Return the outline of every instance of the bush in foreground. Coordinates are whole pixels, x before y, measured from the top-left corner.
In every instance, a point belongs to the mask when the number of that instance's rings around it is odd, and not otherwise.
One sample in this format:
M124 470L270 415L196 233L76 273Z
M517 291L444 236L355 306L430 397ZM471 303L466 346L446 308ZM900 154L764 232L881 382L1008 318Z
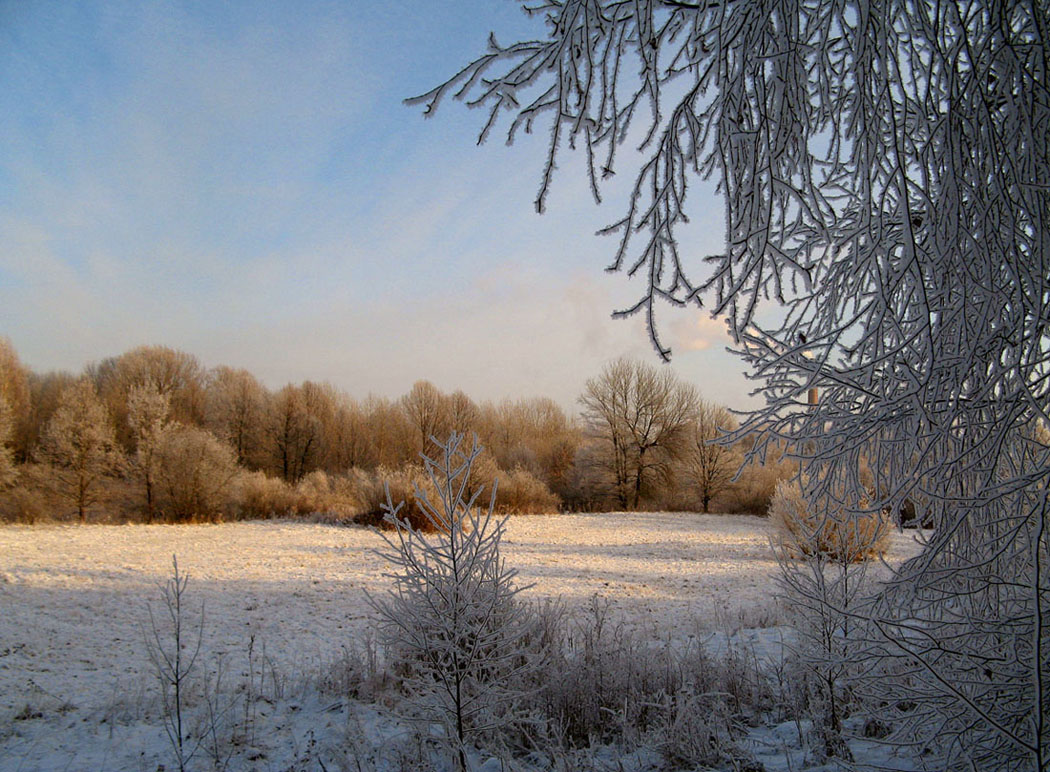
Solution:
M482 489L471 485L471 467L482 451L475 440L470 450L462 448L462 438L454 432L434 457L424 457L426 471L436 498L419 486L414 489L416 503L432 526L429 537L399 516L402 504L395 505L389 493L386 504L386 518L396 535L384 538L388 549L383 555L393 567L395 587L386 596L368 598L379 616L382 640L396 658L406 664L406 681L412 699L424 718L442 724L457 771L466 770L466 750L481 735L513 722L515 704L523 695L513 684L522 672L535 664L526 644L533 627L527 608L517 601L516 570L506 568L499 551L506 520L493 518L494 494L485 509L477 504Z

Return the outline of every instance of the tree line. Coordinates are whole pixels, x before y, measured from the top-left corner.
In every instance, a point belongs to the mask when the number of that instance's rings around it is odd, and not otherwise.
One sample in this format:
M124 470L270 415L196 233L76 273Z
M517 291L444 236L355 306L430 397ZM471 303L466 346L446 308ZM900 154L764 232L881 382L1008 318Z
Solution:
M713 442L736 425L728 409L709 402L669 370L626 359L611 363L587 383L579 399L581 416L571 416L546 396L479 403L460 390L449 393L422 379L397 400L372 395L359 400L329 384L307 381L270 390L248 371L224 366L206 369L194 355L163 346L142 346L88 366L78 376L67 372L36 373L23 365L9 340L0 337L0 517L28 522L44 517L62 517L183 521L315 513L347 517L379 513L386 483L408 498L421 479L421 456L453 431L477 435L485 450L475 466L480 485L498 479L498 505L504 512L670 508L764 513L777 481L793 470L783 459L747 468L735 479L748 443L732 446Z

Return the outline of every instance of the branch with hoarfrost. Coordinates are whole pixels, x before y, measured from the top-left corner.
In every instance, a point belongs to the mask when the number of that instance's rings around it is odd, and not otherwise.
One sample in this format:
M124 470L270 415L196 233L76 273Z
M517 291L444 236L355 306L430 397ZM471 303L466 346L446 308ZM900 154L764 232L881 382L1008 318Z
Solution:
M545 39L498 45L416 102L432 110L449 97L488 112L481 140L507 115L507 140L544 122L551 132L536 205L542 210L560 152L582 149L594 197L626 156L620 149L640 137L641 160L625 215L607 230L621 235L611 268L643 279L640 300L620 314L645 313L653 346L664 360L671 355L658 336L655 306L700 303L728 317L735 345L766 401L739 429L759 436L754 455L781 441L801 459L814 497L860 490L860 468L870 466L878 510L917 504L937 532L923 553L872 599L869 650L886 688L906 693L922 721L902 716L900 739L934 749L945 769L979 757L994 766L1050 768L1050 652L1045 497L1050 451L1030 438L1034 425L1050 420L1050 20L1043 4L1011 1L934 3L743 0L692 3L669 0L552 0L530 10L546 21ZM690 207L690 182L713 178L726 202L725 253L698 257L677 239ZM892 634L914 618L937 644L903 650ZM811 408L805 396L818 387L821 401ZM986 682L1003 700L982 699ZM923 727L943 730L935 743ZM987 663L981 651L1005 652Z
M517 600L516 571L506 567L499 550L507 519L494 518L495 483L486 508L477 505L481 489L470 484L471 469L482 450L475 437L469 451L463 445L463 436L453 432L445 444L431 437L438 450L434 457L423 456L425 468L439 499L432 502L425 491L416 488L416 501L435 532L426 534L397 516L404 502L394 505L387 490L386 520L394 529L393 537L379 531L387 546L381 553L393 569L387 575L395 585L385 596L367 598L380 618L381 639L390 654L404 662L412 698L425 720L440 722L451 747L453 760L461 770L466 768L466 752L471 740L483 733L495 732L515 720L516 706L525 692L515 686L535 665L530 639L534 630L531 611Z

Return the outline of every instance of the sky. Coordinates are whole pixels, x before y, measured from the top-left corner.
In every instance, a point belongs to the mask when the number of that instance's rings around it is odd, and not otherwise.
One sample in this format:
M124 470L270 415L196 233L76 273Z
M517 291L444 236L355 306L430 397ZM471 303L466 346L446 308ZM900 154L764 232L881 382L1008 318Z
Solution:
M526 17L512 0L342 0L338 2L38 2L0 1L0 334L9 337L24 364L37 371L71 370L142 344L164 345L194 353L208 367L222 364L249 369L272 388L304 380L327 381L353 395L399 396L421 377L482 400L547 395L571 410L586 381L617 356L632 356L658 365L641 320L614 321L611 312L632 304L642 291L641 283L605 271L616 243L594 233L623 215L628 174L596 205L589 194L579 158L563 157L543 216L533 208L546 146L545 129L506 146L500 134L477 146L484 115L451 101L427 119L402 100L432 88L484 50L490 31L502 42L542 35L542 23ZM711 400L743 409L753 386L727 347L724 324L701 311L661 309L660 334L674 351L672 367ZM700 257L722 250L724 236L722 204L709 188L698 189L685 253Z

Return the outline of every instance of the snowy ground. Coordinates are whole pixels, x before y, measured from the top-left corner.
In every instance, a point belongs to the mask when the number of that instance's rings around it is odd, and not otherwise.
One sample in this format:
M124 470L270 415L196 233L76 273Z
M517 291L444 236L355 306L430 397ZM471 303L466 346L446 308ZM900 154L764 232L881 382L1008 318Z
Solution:
M369 635L370 613L363 592L382 592L384 561L372 551L382 543L371 531L295 522L253 522L205 526L48 526L0 528L0 769L156 769L172 761L160 723L130 719L149 718L156 688L143 641L149 627L148 604L161 613L159 586L170 576L172 554L190 577L189 595L194 611L204 604L204 661L243 669L249 653L294 685L340 656L344 647L362 647ZM533 598L558 598L571 608L583 607L597 593L638 630L673 638L738 626L765 627L775 624L776 565L769 548L766 521L754 517L660 513L524 516L510 519L503 554ZM300 705L282 704L285 753L273 747L250 768L285 769L310 755L309 743L325 742L343 746L372 742L391 720L370 708L309 704L305 691ZM909 533L894 536L891 563L917 551ZM377 767L395 769L404 759ZM746 631L753 641L764 635Z

